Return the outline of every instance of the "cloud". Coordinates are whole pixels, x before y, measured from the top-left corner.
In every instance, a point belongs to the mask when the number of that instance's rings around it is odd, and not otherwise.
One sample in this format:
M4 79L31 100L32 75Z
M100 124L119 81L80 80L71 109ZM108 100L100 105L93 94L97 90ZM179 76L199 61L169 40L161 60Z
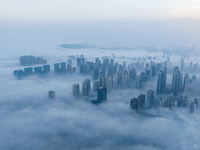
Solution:
M195 6L191 7L185 7L175 10L172 14L173 17L178 18L189 18L196 19L200 19L199 17L200 15L200 6Z
M80 83L85 79L91 76L71 75L55 75L52 68L51 73L45 77L37 76L32 76L19 80L13 77L12 73L14 69L19 68L19 56L25 54L32 54L38 56L42 55L47 58L52 67L54 63L63 60L67 61L68 55L80 55L82 52L88 60L94 61L94 57L110 56L113 52L116 56L137 57L149 55L158 55L155 53L151 54L144 51L128 51L120 50L116 51L112 50L104 50L92 49L96 53L91 53L91 49L87 50L62 50L55 48L49 49L49 48L29 49L21 49L20 53L12 51L12 54L5 50L0 61L0 81L1 85L0 108L0 129L0 148L5 149L83 149L87 150L92 149L98 150L105 149L123 149L127 150L134 149L148 149L152 150L173 149L192 149L196 150L200 149L199 138L200 133L199 116L200 111L198 110L193 114L189 113L188 109L178 108L173 111L167 108L159 109L149 109L140 114L134 111L130 110L130 99L137 96L142 93L146 94L146 91L150 88L155 88L152 82L148 83L145 89L142 91L130 88L122 90L117 90L109 95L107 102L97 105L93 105L88 101L81 99L76 99L72 97L71 87L73 83ZM48 98L48 91L53 89L56 93L56 98L52 100ZM159 52L158 56L163 56ZM118 62L123 62L119 58Z

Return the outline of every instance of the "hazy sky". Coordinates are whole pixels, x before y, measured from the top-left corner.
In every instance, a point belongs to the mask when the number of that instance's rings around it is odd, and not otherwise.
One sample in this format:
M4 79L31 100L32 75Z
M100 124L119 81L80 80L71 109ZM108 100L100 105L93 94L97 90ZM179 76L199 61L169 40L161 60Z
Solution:
M0 21L6 21L29 22L41 22L45 21L49 22L57 22L80 21L91 21L114 20L122 20L126 19L131 20L144 20L142 19L157 20L171 18L191 18L200 19L200 0L145 0L82 0L27 0L0 0Z
M58 45L62 43L85 43L98 45L119 46L152 45L163 47L173 45L200 45L200 0L119 0L41 0L0 0L0 48L23 48L32 47L35 45L39 46L48 45Z

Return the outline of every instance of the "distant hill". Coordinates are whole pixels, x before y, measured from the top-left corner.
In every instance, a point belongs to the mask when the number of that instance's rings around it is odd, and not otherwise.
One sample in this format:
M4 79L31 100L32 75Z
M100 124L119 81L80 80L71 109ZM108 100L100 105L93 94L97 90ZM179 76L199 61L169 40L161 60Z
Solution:
M59 45L63 48L74 49L83 49L87 48L91 48L95 47L87 44L81 44L77 43L75 44L63 44Z

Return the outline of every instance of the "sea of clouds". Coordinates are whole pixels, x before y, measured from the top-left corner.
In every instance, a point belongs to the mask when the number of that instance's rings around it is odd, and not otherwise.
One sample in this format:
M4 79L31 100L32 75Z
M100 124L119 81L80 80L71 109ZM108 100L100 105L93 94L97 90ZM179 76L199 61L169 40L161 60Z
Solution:
M73 50L63 49L56 46L53 47L19 50L13 53L2 49L2 53L0 57L0 125L0 145L1 149L83 149L87 150L92 149L100 150L103 149L135 149L162 150L183 149L200 150L200 116L199 118L200 111L196 110L193 114L189 114L189 109L179 108L175 110L171 110L167 108L155 108L144 110L141 114L130 109L130 99L136 97L140 94L145 94L150 89L155 89L155 81L149 82L142 91L130 88L114 91L108 95L107 101L98 105L94 105L89 101L82 98L77 99L72 96L72 84L77 83L81 84L86 78L91 78L90 76L77 74L57 75L53 73L53 63L63 61L67 61L69 55L78 55L83 54L89 61L94 61L94 57L111 56L114 52L115 56L136 57L151 55L163 56L159 53L154 53L148 54L144 51L105 50L93 49ZM51 71L48 75L40 76L34 75L19 80L12 75L14 70L23 68L19 63L19 57L23 55L28 55L41 56L46 59L51 66ZM48 93L52 89L56 94L56 99L48 99ZM73 60L73 66L77 65ZM123 60L117 60L121 63Z

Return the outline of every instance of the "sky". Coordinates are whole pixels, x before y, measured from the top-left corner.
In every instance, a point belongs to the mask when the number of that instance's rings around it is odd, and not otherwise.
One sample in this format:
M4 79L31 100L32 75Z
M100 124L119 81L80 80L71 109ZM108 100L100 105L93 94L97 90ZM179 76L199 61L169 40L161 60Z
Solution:
M123 46L148 45L154 45L160 47L167 47L173 45L200 45L200 32L199 28L200 24L200 1L198 0L145 0L117 0L113 1L109 0L57 0L37 0L33 1L29 0L5 0L7 1L0 0L0 34L2 35L0 38L0 48L9 49L34 47L38 46L59 45L63 43L85 43L93 45L108 46L112 47Z
M1 1L0 12L0 21L23 22L34 22L40 23L47 22L56 23L54 22L64 23L73 21L77 22L94 21L123 20L158 20L179 18L200 19L200 0L161 0L116 0L115 1L109 0L100 0L102 1L94 0L47 0L37 0L33 1L29 0L19 0L17 1L13 0Z

